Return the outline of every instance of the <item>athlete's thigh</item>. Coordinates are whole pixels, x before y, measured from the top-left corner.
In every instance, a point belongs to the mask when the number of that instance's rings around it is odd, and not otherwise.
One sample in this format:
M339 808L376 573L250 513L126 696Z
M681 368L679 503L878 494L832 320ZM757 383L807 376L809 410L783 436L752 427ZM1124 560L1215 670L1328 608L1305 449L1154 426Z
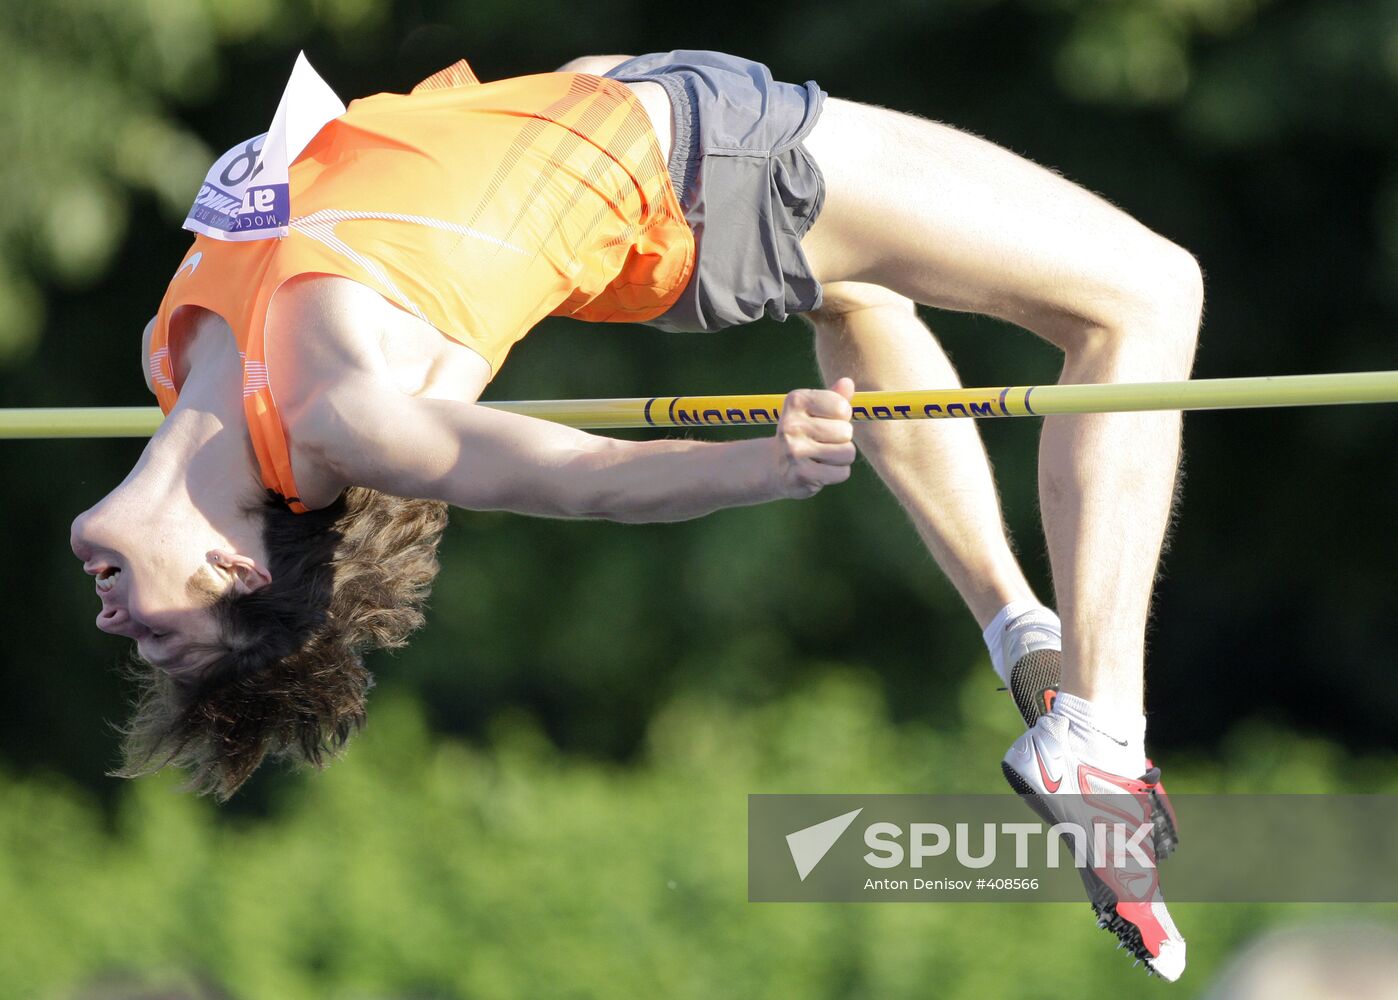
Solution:
M555 72L570 72L590 74L599 76L604 75L621 63L634 57L627 55L588 55L573 59L559 67Z
M805 144L821 169L827 185L825 206L802 245L819 281L860 280L881 284L926 305L1000 316L1051 336L1070 316L1077 325L1151 281L1150 268L1161 261L1166 242L1100 198L1056 174L991 143L942 124L871 106L831 98Z

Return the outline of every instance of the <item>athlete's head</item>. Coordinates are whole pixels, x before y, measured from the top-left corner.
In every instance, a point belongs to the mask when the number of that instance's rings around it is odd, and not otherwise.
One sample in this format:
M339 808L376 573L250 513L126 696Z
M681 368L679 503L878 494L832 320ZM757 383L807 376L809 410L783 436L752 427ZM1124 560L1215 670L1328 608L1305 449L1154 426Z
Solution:
M136 492L120 488L74 521L72 545L87 571L97 576L102 605L98 627L136 640L131 672L142 688L133 717L125 728L123 776L132 777L174 764L191 771L191 787L227 799L269 754L323 765L363 722L365 695L372 682L361 660L364 650L401 644L422 621L421 608L437 570L436 549L447 518L444 503L402 499L355 487L326 508L296 515L271 493L244 500L239 523L208 524L188 511L168 515L133 505ZM242 521L256 529L242 538L228 539Z
M259 521L241 510L259 495L252 480L241 482L225 471L209 488L221 501L211 505L192 495L191 477L172 469L175 464L153 439L127 477L101 501L73 520L70 545L87 573L94 576L101 607L95 623L102 631L134 639L139 656L178 675L190 666L189 648L216 639L216 624L210 605L226 592L251 593L269 583L268 558Z

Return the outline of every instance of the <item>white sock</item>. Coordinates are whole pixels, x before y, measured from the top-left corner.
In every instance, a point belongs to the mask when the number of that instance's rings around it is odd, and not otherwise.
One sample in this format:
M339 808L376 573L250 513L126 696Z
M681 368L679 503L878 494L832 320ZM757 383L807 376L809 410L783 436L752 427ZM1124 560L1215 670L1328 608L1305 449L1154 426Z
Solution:
M1140 714L1111 712L1092 702L1061 691L1054 700L1052 713L1068 720L1070 748L1110 771L1131 778L1137 778L1145 772L1144 738L1146 725L1145 716Z
M1054 648L1061 648L1061 623L1056 613L1034 601L1014 601L1003 607L983 631L983 638L989 653L993 669L1008 688L1010 681L1009 674L1017 657L1007 657L1006 652L1015 646L1014 638L1032 639L1041 643L1047 639Z

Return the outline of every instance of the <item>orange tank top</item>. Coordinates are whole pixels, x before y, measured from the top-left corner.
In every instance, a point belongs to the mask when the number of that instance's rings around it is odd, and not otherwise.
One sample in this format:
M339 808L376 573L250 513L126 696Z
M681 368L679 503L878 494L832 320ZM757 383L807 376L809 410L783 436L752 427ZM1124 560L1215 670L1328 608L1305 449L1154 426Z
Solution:
M199 235L177 271L159 307L147 361L159 404L167 415L178 400L169 345L169 321L180 306L199 306L222 316L234 332L244 365L244 408L263 483L303 513L264 350L265 313L278 287L297 274L320 273L354 279L483 356L495 373L513 345L538 321L551 313L593 321L643 322L665 312L684 288L694 265L694 240L677 201L653 128L643 107L626 86L602 77L565 72L513 78L482 85L463 60L421 83L409 95L381 94L351 102L345 114L327 123L290 166L291 220L287 237L230 243Z

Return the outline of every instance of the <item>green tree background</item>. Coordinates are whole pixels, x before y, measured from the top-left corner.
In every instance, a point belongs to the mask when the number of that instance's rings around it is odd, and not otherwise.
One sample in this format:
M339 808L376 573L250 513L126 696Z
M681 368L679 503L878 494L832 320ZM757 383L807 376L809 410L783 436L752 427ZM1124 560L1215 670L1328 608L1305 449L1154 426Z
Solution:
M69 996L84 983L176 982L238 996L1064 996L1143 987L1081 911L1039 907L760 907L743 903L743 796L754 791L996 791L999 753L1014 734L1014 712L989 673L976 630L869 469L811 502L732 511L680 526L638 527L455 513L428 627L407 652L377 658L370 731L344 763L314 777L267 770L228 808L187 800L162 779L125 786L107 777L125 704L120 643L90 627L94 598L66 547L68 523L130 469L140 441L0 442L5 588L0 710L0 997ZM588 4L355 0L12 0L0 8L0 406L150 404L138 371L139 336L188 240L178 223L214 154L265 127L298 48L345 98L406 87L464 54L484 79L547 69L579 54L710 46L763 58L781 79L817 79L830 93L950 121L1063 171L1195 252L1206 271L1210 296L1197 374L1219 376L1393 368L1398 296L1398 5L1392 0L883 0L660 8L624 0ZM1179 789L1280 790L1393 790L1398 687L1393 638L1397 414L1392 406L1189 416L1187 481L1152 627L1148 701L1152 747ZM508 399L784 389L816 378L807 335L797 322L691 336L549 321L523 343L489 394ZM1053 380L1056 354L1025 333L981 318L928 313L970 385ZM1036 425L1018 421L984 425L1018 547L1042 595L1050 595L1033 494ZM1315 917L1324 907L1182 907L1191 945L1190 996L1239 942L1273 921ZM1050 962L1078 977L1061 989L1035 972Z

